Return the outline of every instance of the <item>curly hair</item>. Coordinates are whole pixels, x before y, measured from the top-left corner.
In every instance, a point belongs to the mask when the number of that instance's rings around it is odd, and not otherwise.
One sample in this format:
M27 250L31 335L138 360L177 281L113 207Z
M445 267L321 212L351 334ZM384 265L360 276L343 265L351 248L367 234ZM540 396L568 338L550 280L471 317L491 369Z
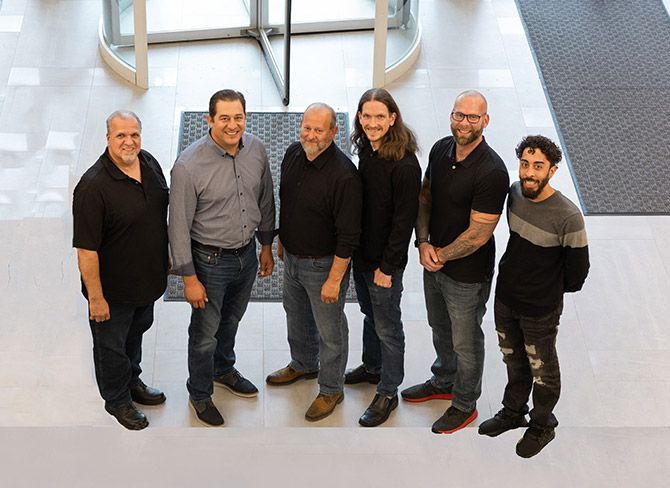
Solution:
M389 114L396 114L394 125L390 126L388 131L384 136L380 148L378 152L380 157L384 159L397 161L401 159L408 153L412 153L416 152L418 147L415 135L404 123L398 107L395 101L388 91L382 88L374 88L366 91L361 97L358 104L357 115L362 112L364 104L371 101L377 101L382 103L387 107ZM351 138L351 142L355 152L360 153L368 141L363 128L359 120L358 116L354 116L354 130Z
M541 135L531 135L523 138L517 146L515 150L518 158L520 159L525 149L529 149L530 154L534 154L535 150L540 150L545 155L551 166L555 166L562 160L562 153L560 149L553 141L546 137Z

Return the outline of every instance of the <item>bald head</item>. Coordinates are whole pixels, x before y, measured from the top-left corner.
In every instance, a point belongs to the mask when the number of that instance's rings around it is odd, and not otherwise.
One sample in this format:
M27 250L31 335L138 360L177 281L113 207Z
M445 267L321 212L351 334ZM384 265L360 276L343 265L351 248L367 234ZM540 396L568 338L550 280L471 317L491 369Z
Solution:
M319 113L320 115L327 114L330 116L329 128L332 129L336 126L336 113L334 109L326 103L320 102L316 102L309 105L306 109L303 115L303 120L307 115L309 111L310 115L315 113Z
M454 106L456 106L459 102L467 100L469 102L478 104L482 109L480 113L487 113L487 101L483 94L478 91L474 90L468 90L460 93L455 99Z

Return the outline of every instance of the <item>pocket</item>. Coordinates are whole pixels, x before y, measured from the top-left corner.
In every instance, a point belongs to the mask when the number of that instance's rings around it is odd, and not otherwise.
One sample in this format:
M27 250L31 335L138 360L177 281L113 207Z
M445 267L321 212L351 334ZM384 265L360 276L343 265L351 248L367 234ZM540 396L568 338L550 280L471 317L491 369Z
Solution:
M193 261L198 263L199 265L210 266L215 266L218 262L218 256L214 253L207 251L201 249L196 247L192 247L192 253Z

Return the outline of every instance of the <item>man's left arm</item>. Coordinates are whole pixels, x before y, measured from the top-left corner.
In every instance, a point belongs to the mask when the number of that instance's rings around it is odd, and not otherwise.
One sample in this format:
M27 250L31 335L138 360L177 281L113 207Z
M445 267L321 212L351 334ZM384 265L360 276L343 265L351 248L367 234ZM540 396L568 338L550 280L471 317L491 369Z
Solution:
M479 212L471 209L469 227L462 233L450 244L437 250L437 255L441 264L468 256L472 254L485 244L486 244L491 237L500 217L500 214L491 214Z
M392 174L393 212L391 228L387 242L382 254L382 259L379 266L375 271L374 282L379 286L388 288L392 286L391 276L400 266L407 253L408 246L417 217L419 204L419 194L421 190L421 169L417 160L416 165L408 165L398 168Z
M341 282L345 275L354 251L359 244L361 228L362 194L362 184L358 173L352 173L350 177L338 182L334 194L333 206L337 241L334 259L328 277L321 290L321 298L324 303L334 303L338 301Z
M459 235L452 243L436 251L441 264L471 255L488 242L500 218L509 187L509 176L506 170L495 170L490 173L478 183L473 199L468 228Z
M575 292L581 290L588 274L590 265L589 260L587 237L583 219L581 214L575 214L565 222L564 233L562 239L562 245L564 249L564 292Z
M263 152L265 166L260 187L260 191L258 199L258 204L261 215L261 221L258 227L257 236L261 246L261 250L259 258L259 276L264 277L272 274L274 267L274 259L272 253L272 243L275 233L275 216L276 214L272 179L270 167L264 150Z

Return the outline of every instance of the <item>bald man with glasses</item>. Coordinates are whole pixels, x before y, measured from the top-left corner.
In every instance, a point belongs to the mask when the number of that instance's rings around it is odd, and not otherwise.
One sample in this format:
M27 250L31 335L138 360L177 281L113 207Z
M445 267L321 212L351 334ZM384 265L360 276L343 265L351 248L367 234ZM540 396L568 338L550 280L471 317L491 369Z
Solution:
M450 117L452 135L437 141L431 150L420 197L416 233L421 264L424 268L424 291L429 325L432 329L436 358L431 367L432 377L425 382L408 388L401 393L406 402L421 402L438 399L451 400L451 405L432 427L434 433L453 433L474 421L477 416L476 403L480 395L484 358L484 336L481 326L491 288L495 256L493 233L502 212L509 185L509 176L503 161L488 145L482 134L489 122L486 97L476 91L466 91L457 96Z

